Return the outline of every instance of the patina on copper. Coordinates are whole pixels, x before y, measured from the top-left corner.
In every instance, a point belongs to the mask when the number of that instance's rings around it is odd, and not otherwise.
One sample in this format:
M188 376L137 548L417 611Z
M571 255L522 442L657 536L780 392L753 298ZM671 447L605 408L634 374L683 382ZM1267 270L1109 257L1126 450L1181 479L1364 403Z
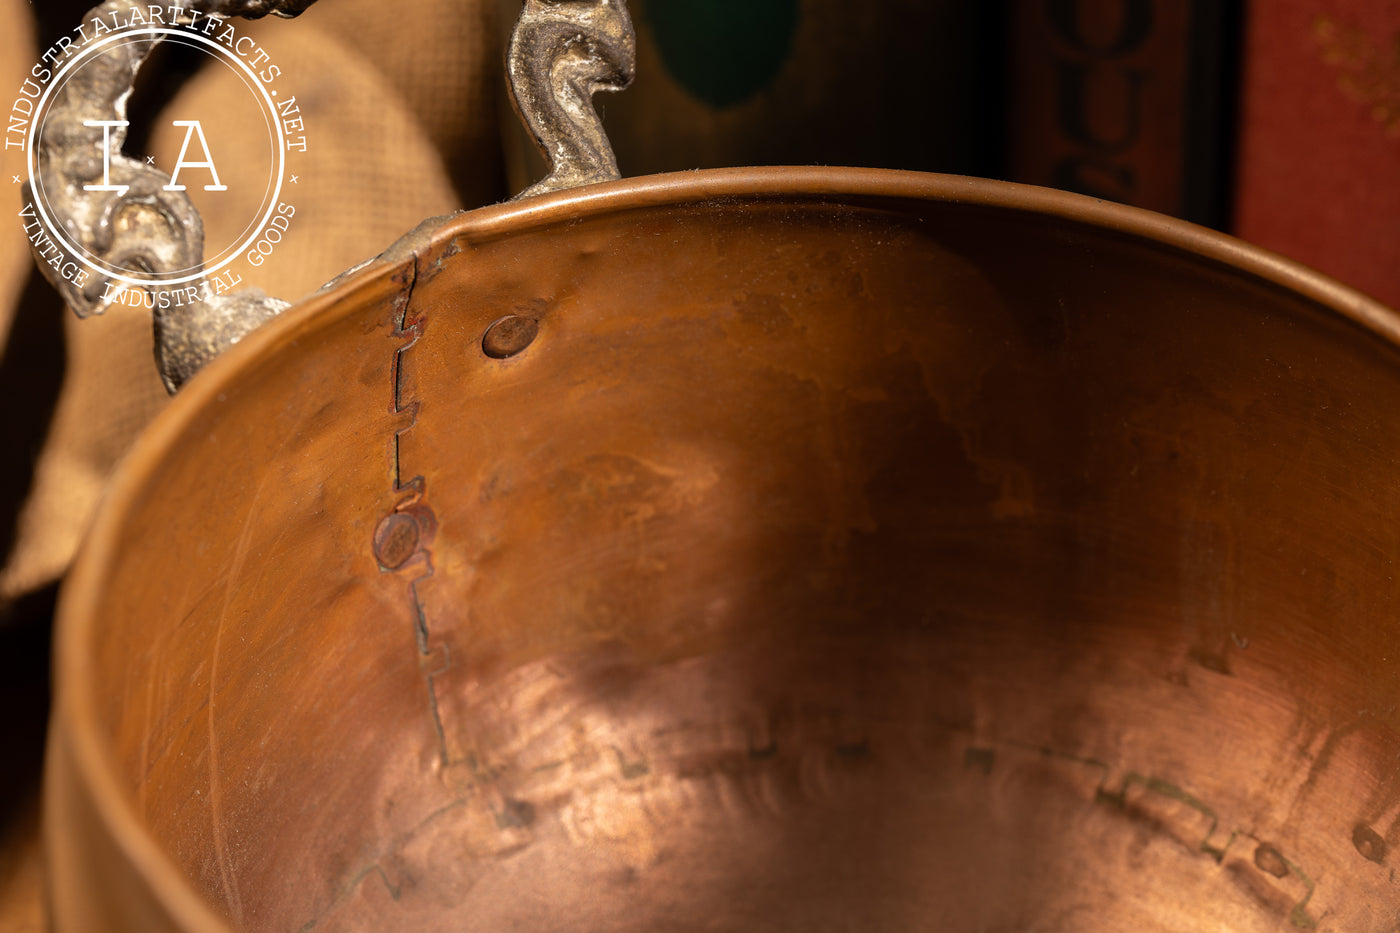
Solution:
M952 177L814 168L699 172L602 185L484 209L420 231L386 257L253 333L185 388L128 458L64 594L45 816L57 931L102 931L1049 930L1161 933L1394 930L1400 821L1400 525L1400 317L1351 291L1233 240L1165 218L1057 192ZM527 349L497 357L486 335L510 314L537 324Z

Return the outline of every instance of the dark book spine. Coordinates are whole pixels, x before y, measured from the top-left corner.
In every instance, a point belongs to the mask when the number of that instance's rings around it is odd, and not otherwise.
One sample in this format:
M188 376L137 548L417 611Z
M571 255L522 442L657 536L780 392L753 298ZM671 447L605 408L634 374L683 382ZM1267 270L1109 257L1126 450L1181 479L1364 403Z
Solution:
M1224 221L1225 183L1229 177L1231 102L1234 98L1238 0L1012 0L1008 22L1007 174L1012 180L1061 188L1159 211L1218 226Z

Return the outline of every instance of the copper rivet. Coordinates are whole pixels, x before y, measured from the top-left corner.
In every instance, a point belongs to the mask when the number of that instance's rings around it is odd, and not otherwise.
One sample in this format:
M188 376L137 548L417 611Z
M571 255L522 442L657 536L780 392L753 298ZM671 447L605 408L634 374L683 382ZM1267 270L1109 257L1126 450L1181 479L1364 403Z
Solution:
M1285 878L1291 873L1287 862L1279 851L1273 846L1261 843L1256 849L1254 856L1254 863L1259 869L1279 878Z
M374 534L373 545L375 555L381 566L387 569L395 569L401 566L417 551L419 543L419 527L417 522L412 516L401 513L393 513L381 520Z
M1363 857L1378 864L1383 863L1387 854L1388 846L1384 838L1379 835L1374 829L1364 824L1358 824L1353 830L1353 842L1356 849Z
M488 327L482 339L482 347L487 356L497 359L502 359L518 354L532 343L538 332L538 322L532 318L512 314L501 318Z

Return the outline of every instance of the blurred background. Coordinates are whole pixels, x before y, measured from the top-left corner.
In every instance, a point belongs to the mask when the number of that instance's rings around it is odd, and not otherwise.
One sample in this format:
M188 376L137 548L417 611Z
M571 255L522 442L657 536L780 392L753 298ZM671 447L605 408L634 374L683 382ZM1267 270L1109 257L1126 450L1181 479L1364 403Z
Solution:
M973 175L1058 187L1156 210L1224 230L1313 267L1394 306L1400 306L1400 0L689 0L629 0L639 39L638 79L629 91L597 98L624 176L725 165L812 164L875 166ZM544 172L518 127L503 85L503 49L519 0L322 0L299 20L240 24L281 67L307 119L308 169L284 197L298 208L289 237L250 283L291 301L386 247L424 218L502 200ZM168 402L154 370L148 312L117 307L101 318L77 321L34 270L20 222L0 223L0 645L0 741L0 933L43 930L42 876L37 844L37 792L48 698L48 640L55 595L113 467L139 431ZM132 98L127 153L162 153L179 144L169 121L200 113L219 158L236 158L241 132L212 118L242 91L230 73L187 49L169 46L152 57ZM41 51L80 22L88 0L0 0L0 91L17 90ZM249 207L234 193L204 211L209 238L237 229ZM25 165L7 151L0 169L17 213Z

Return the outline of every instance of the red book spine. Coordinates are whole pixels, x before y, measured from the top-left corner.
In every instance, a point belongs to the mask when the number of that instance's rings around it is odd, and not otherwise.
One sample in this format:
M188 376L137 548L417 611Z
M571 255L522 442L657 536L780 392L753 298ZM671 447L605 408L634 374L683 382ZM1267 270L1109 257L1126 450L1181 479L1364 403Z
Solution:
M1246 19L1238 159L1234 207L1234 231L1243 238L1303 262L1396 307L1400 307L1400 0L1253 0Z

